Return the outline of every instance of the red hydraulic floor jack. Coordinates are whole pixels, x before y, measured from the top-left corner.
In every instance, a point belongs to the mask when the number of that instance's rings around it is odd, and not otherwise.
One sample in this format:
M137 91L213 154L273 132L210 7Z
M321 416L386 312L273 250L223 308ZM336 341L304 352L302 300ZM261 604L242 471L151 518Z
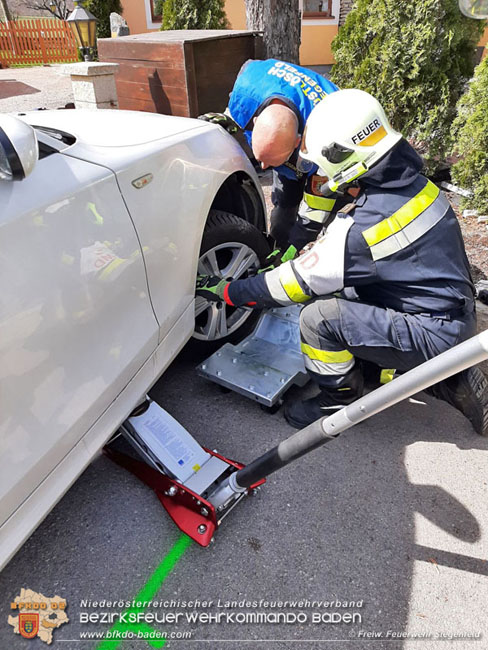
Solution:
M144 462L106 447L106 452L114 461L131 471L155 491L162 504L178 527L202 546L209 546L216 529L233 508L247 495L252 494L265 481L265 477L324 444L337 438L341 433L377 413L446 378L488 358L488 329L359 399L330 416L320 419L293 435L246 466L226 458L201 446L179 423L149 398L135 410L122 426L122 433L143 457ZM484 401L488 414L488 393L486 380L480 381L478 397Z

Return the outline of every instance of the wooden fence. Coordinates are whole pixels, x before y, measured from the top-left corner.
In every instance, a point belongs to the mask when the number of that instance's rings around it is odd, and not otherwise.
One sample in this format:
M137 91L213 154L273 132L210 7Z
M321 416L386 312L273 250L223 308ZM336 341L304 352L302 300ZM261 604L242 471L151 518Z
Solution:
M0 23L0 63L4 68L14 64L33 64L78 62L78 51L73 33L69 25L64 21L56 19L39 19L10 21L6 23Z

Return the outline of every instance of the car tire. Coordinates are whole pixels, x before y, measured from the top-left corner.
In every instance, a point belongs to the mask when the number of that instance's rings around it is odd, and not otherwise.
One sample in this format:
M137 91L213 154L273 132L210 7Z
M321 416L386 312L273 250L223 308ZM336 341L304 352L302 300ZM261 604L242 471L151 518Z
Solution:
M257 228L240 217L224 211L212 210L205 226L199 258L198 271L199 275L216 275L230 279L241 279L255 274L262 265L270 251L266 238ZM246 307L232 307L224 303L209 302L197 296L195 308L195 330L193 336L199 343L207 348L216 348L227 342L235 343L245 337L254 327L261 311Z

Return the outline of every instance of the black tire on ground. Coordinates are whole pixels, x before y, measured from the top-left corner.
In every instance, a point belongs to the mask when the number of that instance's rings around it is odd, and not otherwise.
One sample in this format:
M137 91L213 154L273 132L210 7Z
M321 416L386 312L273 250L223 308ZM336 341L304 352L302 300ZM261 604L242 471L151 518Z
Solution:
M255 273L265 260L270 251L266 238L256 227L235 215L222 211L212 210L205 226L200 252L199 273L208 274L215 274L218 266L219 275L223 277L226 270L225 277L229 279L244 278ZM259 317L260 311L232 307L219 302L218 310L225 310L225 318L222 314L221 319L216 319L217 309L216 304L208 304L207 308L199 313L202 304L197 297L196 318L194 338L208 349L214 349L229 341L233 343L239 341L252 331ZM223 336L217 331L215 336L209 329L210 321L212 317L221 323L225 320L228 326L228 333ZM242 257L242 264L238 263ZM213 265L209 262L211 257Z

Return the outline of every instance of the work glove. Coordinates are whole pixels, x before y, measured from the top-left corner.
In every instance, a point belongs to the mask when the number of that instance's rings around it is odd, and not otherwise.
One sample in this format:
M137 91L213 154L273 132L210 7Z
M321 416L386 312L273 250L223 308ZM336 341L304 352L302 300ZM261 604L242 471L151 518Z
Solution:
M204 298L209 301L218 302L224 300L224 292L225 288L229 283L229 281L216 276L210 276L200 275L197 276L196 291L196 295Z
M202 115L198 116L197 120L198 119L212 123L220 126L225 129L228 133L233 134L237 133L239 129L238 125L234 121L231 117L223 113L218 113L210 112Z
M258 274L272 270L276 268L285 262L291 260L295 258L297 254L297 250L292 244L284 251L279 248L275 249L267 256L264 263L264 267L259 270Z

